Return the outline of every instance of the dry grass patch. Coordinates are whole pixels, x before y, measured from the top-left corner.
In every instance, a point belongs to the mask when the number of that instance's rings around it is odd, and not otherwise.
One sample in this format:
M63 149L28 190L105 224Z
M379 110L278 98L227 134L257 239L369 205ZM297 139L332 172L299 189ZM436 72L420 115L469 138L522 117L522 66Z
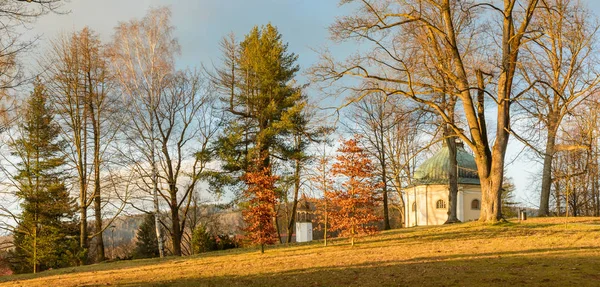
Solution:
M37 275L22 275L0 278L4 286L85 286L108 285L141 286L392 286L416 285L421 286L522 286L600 286L600 218L572 218L566 227L562 218L535 218L521 224L507 223L490 226L477 223L469 223L436 227L421 227L384 232L376 236L361 239L355 247L350 247L346 240L336 240L332 246L324 247L317 243L268 248L263 256L255 249L244 249L210 253L192 257L128 261L48 271Z

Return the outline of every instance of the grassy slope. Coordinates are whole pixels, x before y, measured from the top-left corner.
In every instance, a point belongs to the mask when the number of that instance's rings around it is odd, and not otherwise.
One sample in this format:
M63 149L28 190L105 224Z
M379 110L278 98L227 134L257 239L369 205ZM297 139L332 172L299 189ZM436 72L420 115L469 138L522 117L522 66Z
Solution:
M563 219L550 219L532 219L523 224L511 223L489 226L473 223L436 227L422 227L384 232L376 236L361 239L356 247L349 246L346 240L334 242L331 246L323 247L318 243L284 246L269 248L263 256L253 248L211 253L192 257L127 261L48 271L37 275L22 275L0 278L0 286L83 286L108 285L145 286L319 286L486 286L490 285L509 286L600 286L600 218L584 218L572 219L566 228Z

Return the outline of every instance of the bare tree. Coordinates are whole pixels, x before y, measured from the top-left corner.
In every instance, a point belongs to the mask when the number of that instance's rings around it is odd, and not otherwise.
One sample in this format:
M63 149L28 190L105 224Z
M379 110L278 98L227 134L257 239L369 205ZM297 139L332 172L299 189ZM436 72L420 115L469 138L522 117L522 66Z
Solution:
M550 215L549 203L552 178L552 164L555 153L569 149L586 148L581 146L565 145L557 145L557 134L564 117L588 97L598 91L597 86L600 82L600 74L597 69L596 44L597 31L600 27L586 8L579 1L563 0L546 0L539 10L538 15L532 23L532 26L545 32L541 35L534 38L525 45L519 72L529 85L534 86L519 104L528 115L530 119L525 128L537 127L541 126L545 131L546 135L545 142L539 153L543 160L543 165L539 215L544 216Z
M538 6L538 0L504 0L500 6L496 1L461 1L449 0L431 1L419 0L405 1L383 0L345 0L342 4L353 3L359 6L352 15L338 18L331 28L332 36L335 40L342 41L350 40L365 41L373 46L342 63L336 62L328 53L323 53L322 60L312 71L317 81L333 81L346 77L356 77L363 80L362 85L352 87L364 96L376 92L382 92L389 96L400 95L426 105L437 113L462 141L468 144L474 152L482 189L482 206L480 220L493 222L501 219L501 189L503 180L506 149L512 129L510 124L511 106L522 93L514 93L514 80L521 50ZM461 109L465 129L453 123L439 101L431 95L448 92L455 96ZM491 143L484 111L486 94L496 109L496 126ZM493 79L496 90L494 94L476 84L475 71L487 68L488 79ZM427 73L432 70L431 63L452 81L447 85L439 86ZM493 57L488 57L488 62L483 61L491 50L496 53ZM449 91L445 90L448 86L453 88Z
M293 194L292 199L292 204L287 223L287 243L291 243L293 233L296 220L296 213L301 189L305 186L305 182L309 180L307 176L307 167L309 163L315 159L315 155L310 153L310 148L315 145L327 141L327 137L332 131L331 127L326 126L324 119L317 114L316 106L312 105L307 102L302 108L302 112L296 115L292 122L292 127L290 133L293 138L293 143L292 148L287 155L288 159L293 162L292 173L291 177ZM284 199L287 209L288 196Z
M17 0L13 1L0 1L0 96L4 97L9 89L14 88L28 82L29 79L25 78L22 66L19 60L19 55L26 51L37 40L24 40L19 29L26 24L33 23L37 18L50 12L61 12L57 10L62 6L63 1L57 0Z
M557 151L553 159L552 178L554 188L551 190L555 206L556 215L577 216L596 216L598 212L598 203L600 199L598 192L598 142L597 133L598 129L597 102L587 99L584 104L574 109L570 115L565 116L564 121L557 133L557 145L574 146L585 146L590 147L585 149L570 149Z
M162 238L159 229L161 223L169 232L174 255L182 255L181 244L192 199L192 194L206 171L206 166L211 159L210 141L218 129L217 119L214 114L212 90L198 72L177 72L174 68L174 57L179 50L179 45L172 35L173 28L170 23L170 12L168 8L152 9L141 21L135 20L122 24L117 28L112 49L113 65L121 87L129 102L130 120L128 142L131 148L122 155L129 159L143 181L142 188L152 192L159 244L162 245ZM170 227L160 218L160 198L168 206L170 214Z
M395 103L390 103L389 98L382 94L378 93L362 100L356 103L354 111L350 114L348 128L354 134L359 134L362 136L361 140L368 148L366 149L376 161L377 165L376 172L380 178L382 185L381 189L383 205L383 210L384 230L391 229L389 214L388 199L389 186L391 178L388 173L390 169L387 151L389 150L386 140L390 132L395 132L394 126L395 124L393 110L389 107Z
M42 60L42 66L45 71L44 75L53 94L51 102L58 115L57 119L60 123L63 137L69 143L65 152L70 164L76 172L76 187L79 192L80 234L80 244L84 249L89 247L89 239L96 238L96 261L103 261L105 257L102 233L107 226L103 226L102 207L102 192L103 170L108 160L107 152L117 133L122 122L117 115L117 99L105 49L96 33L86 28L80 31L60 37L53 41L49 51ZM93 204L95 220L94 233L88 236L87 223L87 209Z
M322 225L323 232L324 247L328 245L329 216L329 213L332 207L331 206L330 201L325 194L332 191L334 182L332 173L331 160L332 156L328 153L327 149L331 148L324 144L311 171L310 177L310 185L315 192L320 193L312 196L316 198L320 196L323 199L315 201L316 209L316 218L317 224Z
M181 240L190 207L193 192L206 171L206 166L211 159L211 152L209 144L219 127L213 111L214 104L212 95L209 87L204 86L199 74L182 72L175 75L166 95L161 101L159 109L154 115L157 123L158 135L157 139L160 149L159 161L161 170L159 174L160 179L168 186L166 194L159 191L160 195L168 204L171 214L171 226L170 230L174 255L181 255ZM180 208L184 214L179 216Z
M174 27L170 24L171 11L165 7L151 10L142 20L132 20L126 23L122 23L117 27L111 48L111 56L116 77L126 98L129 108L136 119L132 121L132 130L137 134L140 145L136 151L142 153L151 170L149 174L140 169L145 178L149 178L151 182L155 213L156 229L160 252L160 257L164 256L163 240L160 227L160 218L159 197L158 193L159 183L157 161L157 127L156 118L152 114L157 112L161 97L166 93L168 78L174 71L174 58L181 48L172 34Z

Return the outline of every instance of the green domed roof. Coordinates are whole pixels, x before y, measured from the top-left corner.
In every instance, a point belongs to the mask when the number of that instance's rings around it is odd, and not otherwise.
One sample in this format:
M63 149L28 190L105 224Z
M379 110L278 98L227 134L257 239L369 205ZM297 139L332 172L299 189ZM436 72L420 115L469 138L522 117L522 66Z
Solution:
M423 184L448 184L449 149L445 145L444 147L420 165L415 172L414 177L416 185ZM480 183L477 171L477 166L474 157L464 149L462 145L457 144L457 158L459 178L458 179L458 184L474 184L479 185Z

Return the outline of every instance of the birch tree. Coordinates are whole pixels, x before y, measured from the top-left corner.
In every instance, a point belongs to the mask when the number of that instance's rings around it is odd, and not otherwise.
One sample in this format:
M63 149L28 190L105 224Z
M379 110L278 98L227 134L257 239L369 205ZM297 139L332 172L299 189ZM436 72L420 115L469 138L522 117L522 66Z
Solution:
M179 44L172 35L174 28L170 22L171 14L169 8L158 8L150 11L143 19L120 23L116 30L111 47L111 54L112 66L128 107L133 117L130 126L131 133L135 133L135 139L131 141L137 144L136 152L141 154L144 160L149 166L150 172L146 172L145 168L138 169L140 176L150 181L150 188L154 204L155 223L160 256L164 256L163 240L160 227L159 186L157 159L157 127L156 118L152 115L157 112L161 97L166 91L168 83L168 76L173 73L175 56L180 50Z
M171 13L168 8L152 9L142 20L133 20L119 25L114 36L111 51L113 66L120 87L124 94L130 118L127 127L129 149L123 151L122 156L130 161L130 167L136 170L141 181L140 188L152 195L153 201L157 236L161 258L164 249L160 226L164 226L170 235L173 255L182 256L181 244L193 193L206 171L206 166L211 158L210 142L219 127L214 112L212 91L200 73L189 71L177 71L174 67L175 56L179 53L179 44L172 34L174 28L170 22ZM167 206L170 214L169 223L161 219L160 206L161 201Z

